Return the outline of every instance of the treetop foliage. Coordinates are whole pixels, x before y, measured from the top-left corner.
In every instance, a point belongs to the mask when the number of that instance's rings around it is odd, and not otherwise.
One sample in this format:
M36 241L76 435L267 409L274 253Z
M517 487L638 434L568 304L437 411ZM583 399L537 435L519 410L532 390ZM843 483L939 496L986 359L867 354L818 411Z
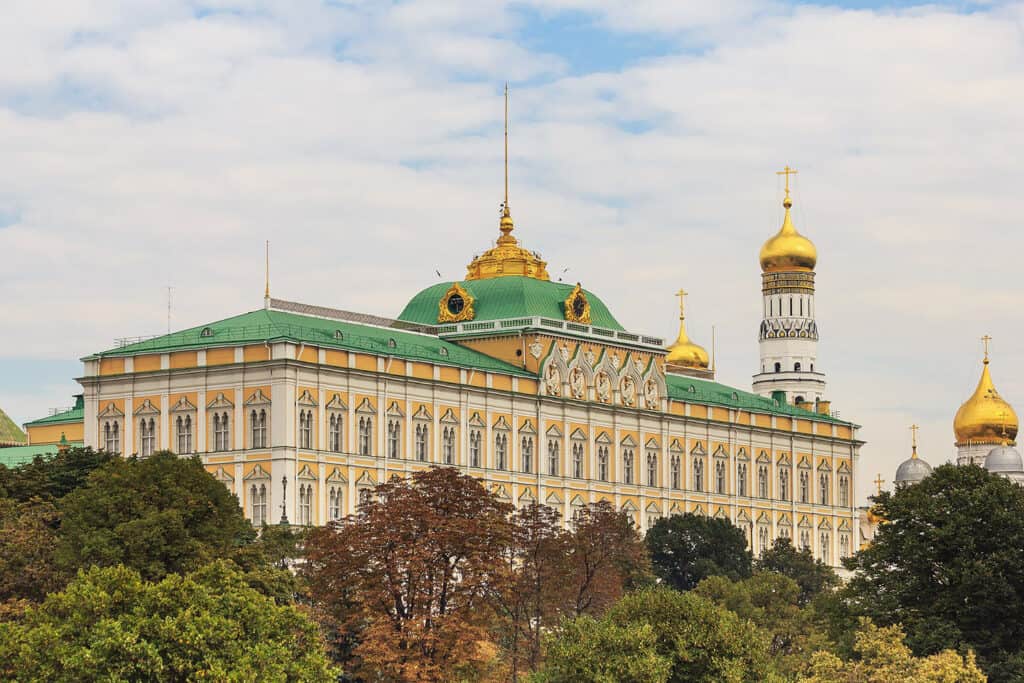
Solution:
M725 576L735 580L751 576L752 556L747 547L747 542L744 532L727 520L687 513L659 519L647 533L646 542L655 574L670 586L682 591L692 590L703 579L709 576Z

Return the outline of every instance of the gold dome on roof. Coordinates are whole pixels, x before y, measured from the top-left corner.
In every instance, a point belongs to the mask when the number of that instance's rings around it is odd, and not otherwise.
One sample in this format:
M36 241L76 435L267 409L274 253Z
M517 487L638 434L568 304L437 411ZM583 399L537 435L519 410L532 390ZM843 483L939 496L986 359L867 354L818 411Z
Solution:
M685 291L681 290L676 294L680 299L680 327L677 339L668 349L668 353L666 357L666 364L675 365L688 368L705 369L709 368L709 357L707 351L701 346L691 341L688 336L685 325L684 307Z
M499 227L502 234L493 248L474 258L467 268L466 280L488 279L505 276L524 276L546 281L551 279L546 270L546 263L539 255L520 246L518 240L511 235L514 228L514 224L510 214L509 197L508 144L508 83L505 87L505 122L504 141L505 163L505 195Z
M765 242L760 251L760 264L763 272L794 271L812 271L816 265L817 255L815 246L809 239L798 233L792 222L790 209L792 204L789 192L789 175L797 172L787 166L780 174L786 175L785 197L783 204L785 211L783 224L778 233Z
M987 346L989 338L985 336L986 348L981 377L973 395L961 405L955 416L953 425L957 446L970 443L999 445L1016 438L1018 430L1018 419L1014 409L998 393L990 376Z

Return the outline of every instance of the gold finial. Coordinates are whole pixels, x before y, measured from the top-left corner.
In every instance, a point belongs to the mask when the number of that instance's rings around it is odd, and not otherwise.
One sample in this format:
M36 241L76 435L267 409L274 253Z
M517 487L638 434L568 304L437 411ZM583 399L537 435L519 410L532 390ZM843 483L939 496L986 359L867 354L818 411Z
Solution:
M789 209L792 205L792 202L790 198L789 176L799 173L796 169L791 168L787 165L785 166L783 171L775 172L779 175L785 175L785 196L783 204L785 208Z
M882 490L882 485L886 482L881 477L880 473L878 473L875 480L872 482L876 484L877 494L881 494Z
M983 343L984 351L984 356L983 363L988 364L989 362L989 344L992 340L992 337L986 334L980 339Z
M688 294L685 290L681 289L675 294L679 299L679 319L684 321L685 317L684 313L685 309L685 298Z
M912 424L910 427L912 434L912 458L918 458L917 449L917 433L920 427L916 424Z

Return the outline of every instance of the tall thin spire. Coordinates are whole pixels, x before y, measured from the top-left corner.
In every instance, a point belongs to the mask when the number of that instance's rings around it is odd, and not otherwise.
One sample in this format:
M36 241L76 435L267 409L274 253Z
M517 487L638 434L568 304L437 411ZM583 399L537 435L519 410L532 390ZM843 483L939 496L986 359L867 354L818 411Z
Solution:
M505 107L504 112L504 193L503 216L510 216L509 197L509 166L508 143L509 115L509 92L508 83L506 80L504 92Z
M916 424L912 424L910 427L912 434L912 458L918 458L917 449L917 433L920 427Z
M270 287L269 264L269 240L267 240L265 244L265 294L264 298L265 307L269 309L270 305Z

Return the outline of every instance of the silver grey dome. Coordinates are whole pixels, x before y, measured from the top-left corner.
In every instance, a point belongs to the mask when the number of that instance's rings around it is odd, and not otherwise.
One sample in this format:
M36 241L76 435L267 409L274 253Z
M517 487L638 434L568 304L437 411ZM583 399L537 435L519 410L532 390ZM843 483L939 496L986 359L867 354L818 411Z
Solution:
M897 484L912 484L917 483L924 479L932 473L932 467L926 462L920 458L912 457L901 463L897 469L894 482Z
M984 466L989 472L998 473L1017 473L1024 472L1024 462L1020 453L1013 447L1008 445L1004 445L993 448L988 454L985 459Z

